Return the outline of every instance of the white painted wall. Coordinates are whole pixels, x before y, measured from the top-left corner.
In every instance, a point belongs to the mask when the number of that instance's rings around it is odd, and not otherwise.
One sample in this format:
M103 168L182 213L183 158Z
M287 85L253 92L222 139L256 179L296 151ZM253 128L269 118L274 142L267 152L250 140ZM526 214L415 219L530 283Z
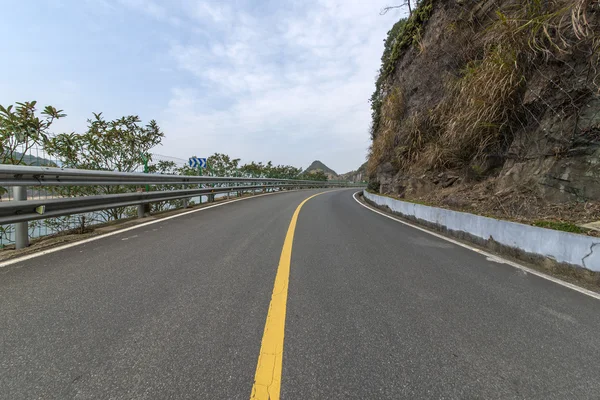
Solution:
M600 271L600 238L547 229L460 212L402 201L364 191L364 197L381 206L387 206L393 211L406 216L412 216L425 221L443 226L450 230L465 232L485 240L492 238L499 243L531 253L552 258L557 261L583 267L595 271Z

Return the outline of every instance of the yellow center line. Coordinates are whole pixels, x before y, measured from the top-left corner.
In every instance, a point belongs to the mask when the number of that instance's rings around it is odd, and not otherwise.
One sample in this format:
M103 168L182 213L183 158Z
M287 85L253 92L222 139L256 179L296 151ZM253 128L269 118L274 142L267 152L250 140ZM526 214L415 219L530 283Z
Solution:
M300 203L293 215L285 239L276 276L272 295L264 330L251 396L251 400L278 400L280 396L285 323L288 288L293 240L298 217L300 210L307 201L317 196L329 192L322 192L309 197Z

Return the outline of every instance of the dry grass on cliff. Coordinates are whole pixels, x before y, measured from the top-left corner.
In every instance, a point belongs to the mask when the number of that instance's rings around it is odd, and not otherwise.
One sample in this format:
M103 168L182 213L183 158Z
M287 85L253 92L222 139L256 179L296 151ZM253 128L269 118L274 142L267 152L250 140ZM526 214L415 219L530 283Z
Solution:
M527 0L512 9L497 12L498 20L477 39L483 42L484 57L467 65L461 78L449 84L448 95L435 111L443 131L437 142L426 149L424 160L426 165L433 168L454 168L483 163L487 155L502 153L510 145L515 131L522 127L519 116L523 111L521 99L528 72L537 65L567 54L584 40L597 40L597 34L587 21L586 14L592 0L561 0L557 1Z
M400 88L394 87L386 97L381 108L381 113L382 123L380 124L379 133L374 140L369 150L369 154L367 168L367 174L372 175L375 173L377 166L389 160L393 157L395 147L397 143L397 137L405 106L404 96Z
M495 42L502 41L511 44L532 58L542 55L547 60L570 52L579 42L588 40L597 41L598 37L597 27L592 26L588 20L587 15L592 7L598 7L598 0L525 0L523 4L513 9L509 9L504 12L498 11L499 20L495 25L487 39Z
M434 111L435 117L441 127L441 136L424 150L423 164L433 169L448 168L456 168L472 162L483 160L489 153L496 153L506 146L507 134L510 130L510 123L518 114L516 99L524 83L522 68L513 49L498 45L488 51L483 60L470 63L465 69L461 78L449 84L447 96Z
M590 54L590 71L588 79L598 82L597 64L600 41L600 30L589 22L587 17L591 7L598 7L598 0L525 0L497 12L497 19L490 22L486 28L472 38L482 50L481 57L468 63L458 78L453 78L448 82L446 95L439 105L426 115L422 113L399 119L394 105L398 98L391 92L384 101L382 116L383 124L372 146L368 172L373 173L378 165L390 160L401 170L434 170L463 168L468 166L479 168L484 164L487 157L505 153L513 139L515 132L524 127L521 117L524 112L522 98L527 78L533 70L547 62L559 62L576 49L587 48ZM558 88L567 92L569 88Z
M401 133L398 137L398 145L395 150L395 155L400 165L400 168L404 170L412 170L423 158L428 156L428 153L423 150L428 146L436 146L437 142L431 142L436 139L439 128L430 113L418 113L409 117L402 121L401 129ZM435 160L425 160L426 165L433 165ZM445 149L439 148L438 154L444 154Z

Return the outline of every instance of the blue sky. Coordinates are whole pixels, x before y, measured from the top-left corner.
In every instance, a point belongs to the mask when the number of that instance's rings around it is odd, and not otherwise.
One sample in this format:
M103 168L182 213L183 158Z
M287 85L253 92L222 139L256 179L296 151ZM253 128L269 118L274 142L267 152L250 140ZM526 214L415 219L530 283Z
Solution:
M319 0L293 1L251 0L229 1L183 0L165 1L152 0L39 0L27 2L12 2L0 16L0 34L3 39L3 61L0 65L0 104L7 105L17 101L36 100L42 105L50 104L65 110L69 116L55 126L54 132L83 131L93 112L103 112L109 119L136 113L145 121L156 119L166 135L156 153L182 158L222 152L246 161L269 161L305 167L317 158L340 173L355 169L364 161L369 141L370 110L368 100L372 92L386 33L401 15L397 10L382 16L378 13L389 1Z

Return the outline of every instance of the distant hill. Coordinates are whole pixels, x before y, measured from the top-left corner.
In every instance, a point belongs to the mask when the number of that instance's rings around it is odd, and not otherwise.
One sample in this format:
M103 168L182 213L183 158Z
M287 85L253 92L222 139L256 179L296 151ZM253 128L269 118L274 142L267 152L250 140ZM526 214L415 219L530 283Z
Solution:
M23 156L22 165L35 166L49 166L56 167L57 165L56 163L50 160L43 158L27 154ZM17 152L13 152L13 158L17 160L21 159L22 153Z
M367 180L367 176L366 172L367 162L365 162L356 170L345 173L338 176L338 179L341 180L353 182L360 182L365 181Z
M337 174L335 171L328 167L320 161L316 160L303 172L306 173L319 171L323 171L327 176L329 180L340 180L354 182L361 182L367 180L367 171L366 173L367 162L363 163L357 170L352 171L342 174Z
M338 175L335 171L331 169L321 162L321 161L316 160L311 163L311 164L303 173L307 173L319 171L323 171L328 177L328 179L337 179Z

